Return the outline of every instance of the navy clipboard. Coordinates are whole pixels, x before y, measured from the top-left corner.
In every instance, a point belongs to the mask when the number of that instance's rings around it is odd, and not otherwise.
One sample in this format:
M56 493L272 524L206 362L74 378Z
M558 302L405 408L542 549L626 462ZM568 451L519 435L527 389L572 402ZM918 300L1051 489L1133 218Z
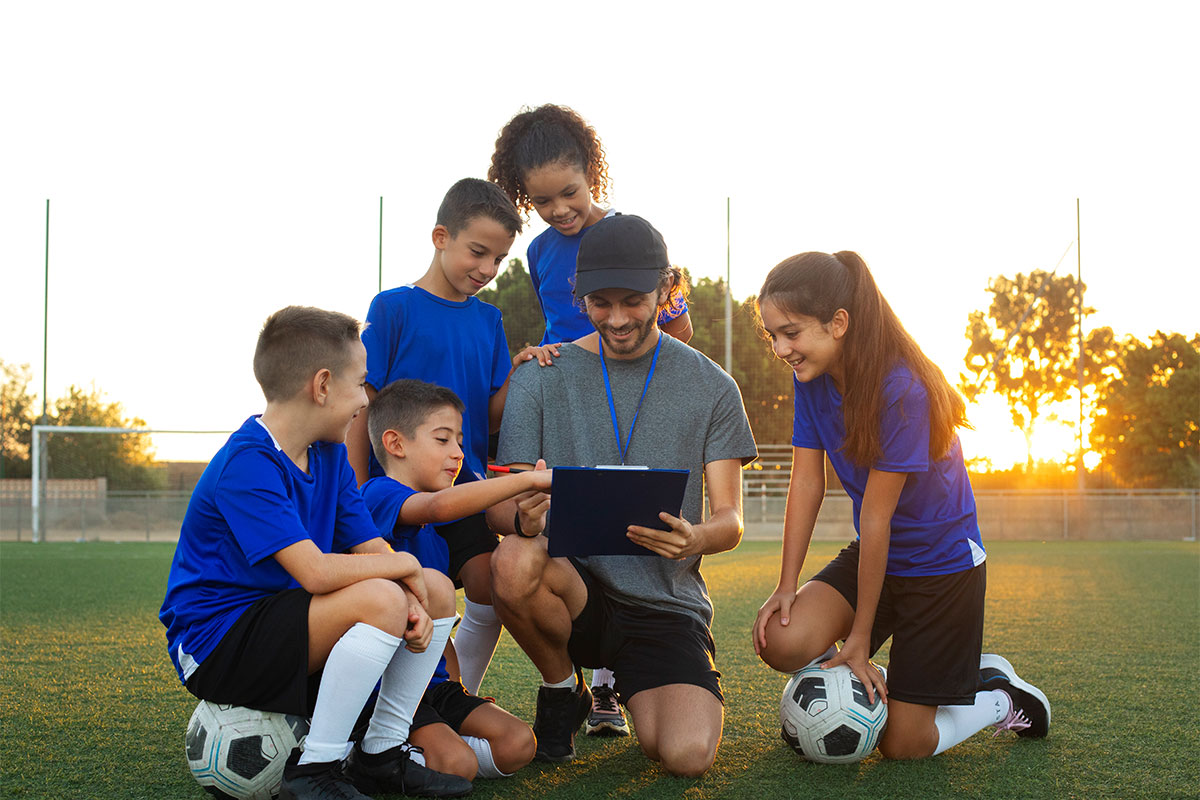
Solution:
M550 556L635 555L658 555L626 538L627 528L631 525L667 530L667 526L657 516L662 511L679 517L690 470L649 469L600 467L555 467L553 472L550 509L547 523L548 551Z

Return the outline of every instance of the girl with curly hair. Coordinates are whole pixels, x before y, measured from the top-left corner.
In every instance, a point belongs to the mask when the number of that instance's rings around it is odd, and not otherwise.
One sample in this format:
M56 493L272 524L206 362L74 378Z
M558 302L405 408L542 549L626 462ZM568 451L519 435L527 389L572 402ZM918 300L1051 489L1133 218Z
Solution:
M506 124L498 136L487 177L501 187L524 214L533 209L550 227L532 241L527 250L528 267L547 326L541 345L569 342L594 332L589 320L572 295L578 246L585 230L613 212L598 204L606 200L610 183L604 149L594 129L571 108L549 104L521 111ZM675 276L674 287L659 313L659 328L685 342L690 339L692 330L687 304L688 284L681 268L672 267Z

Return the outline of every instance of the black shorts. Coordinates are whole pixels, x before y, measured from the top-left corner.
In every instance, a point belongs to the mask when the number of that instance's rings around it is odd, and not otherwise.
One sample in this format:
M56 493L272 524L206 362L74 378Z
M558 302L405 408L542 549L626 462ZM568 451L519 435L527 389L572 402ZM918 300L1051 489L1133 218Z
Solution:
M640 691L672 684L696 685L708 690L723 704L719 672L714 668L715 644L707 626L690 616L620 603L608 596L586 568L572 558L571 562L587 587L587 603L573 622L567 649L575 665L592 668L607 667L614 673L616 693L623 703Z
M410 729L415 730L430 724L443 723L459 734L462 725L467 716L480 706L494 701L467 693L460 681L447 680L426 689L416 710Z
M478 555L494 551L498 545L499 538L487 524L485 514L480 513L452 522L435 526L436 532L447 541L449 552L449 573L457 589L462 587L460 572L463 566L472 558Z
M308 613L312 595L300 588L293 588L259 600L250 606L227 632L215 648L187 679L186 688L198 698L218 703L309 717L314 704L321 674L308 675Z
M885 576L873 627L870 646L872 655L891 635L892 640L887 675L888 696L903 702L935 706L973 703L977 689L983 630L986 583L986 562L958 573L929 576ZM854 541L840 552L837 557L811 579L821 581L833 587L855 608L857 600L859 541Z

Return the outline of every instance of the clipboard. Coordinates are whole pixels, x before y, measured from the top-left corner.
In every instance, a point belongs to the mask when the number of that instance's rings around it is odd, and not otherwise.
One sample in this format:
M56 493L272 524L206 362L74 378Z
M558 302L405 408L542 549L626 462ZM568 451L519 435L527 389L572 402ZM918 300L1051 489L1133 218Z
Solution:
M547 522L548 552L550 556L637 555L658 555L626 538L628 525L668 530L657 514L664 511L679 517L690 470L617 467L554 467L551 492L552 500Z

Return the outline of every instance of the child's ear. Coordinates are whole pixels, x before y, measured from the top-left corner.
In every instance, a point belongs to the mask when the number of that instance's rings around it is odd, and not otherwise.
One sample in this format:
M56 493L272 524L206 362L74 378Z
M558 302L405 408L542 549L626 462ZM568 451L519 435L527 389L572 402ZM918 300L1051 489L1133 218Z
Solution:
M835 313L829 325L831 334L835 339L839 339L845 336L850 323L849 314L847 310L843 308L839 308Z
M403 437L395 430L389 429L384 431L381 438L385 452L390 456L400 458L404 458L404 446Z
M324 368L315 373L310 383L310 390L313 401L319 405L323 406L327 400L332 379L332 374L330 370Z
M446 226L438 223L434 228L432 234L432 240L436 249L440 250L444 250L453 237Z

